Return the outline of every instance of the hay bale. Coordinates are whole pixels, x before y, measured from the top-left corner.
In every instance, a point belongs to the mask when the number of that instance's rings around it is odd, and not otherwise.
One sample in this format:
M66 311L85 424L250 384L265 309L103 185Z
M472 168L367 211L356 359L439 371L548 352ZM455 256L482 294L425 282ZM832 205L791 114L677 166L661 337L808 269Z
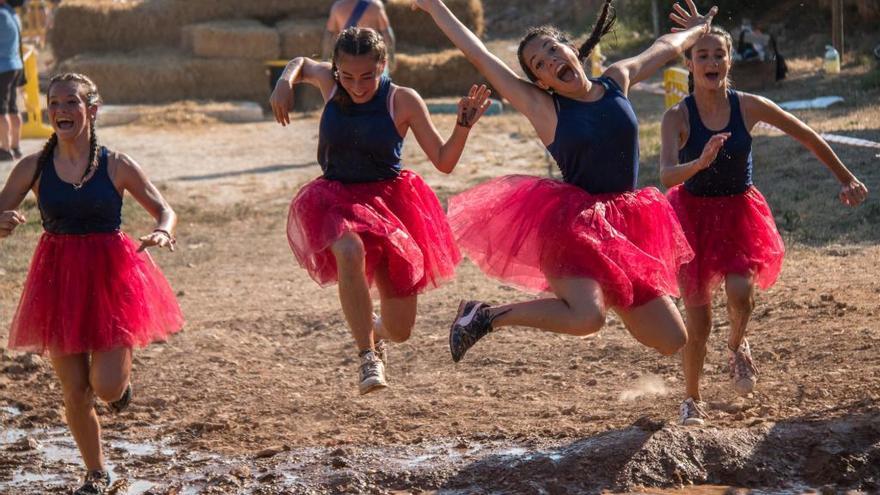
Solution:
M395 83L415 89L424 97L449 96L464 96L473 84L485 83L485 79L480 74L459 51L454 49L440 52L417 55L398 54L396 61L396 67L393 76Z
M403 49L411 46L441 48L453 46L427 13L420 10L414 11L411 7L411 0L389 0L385 6L399 46ZM481 0L446 0L446 4L455 15L470 29L478 36L482 36L484 29L483 7Z
M326 28L326 19L289 19L276 25L277 30L280 36L281 57L287 59L302 56L317 58L321 56L323 34Z
M279 35L275 29L267 27L255 20L235 20L231 21L216 21L183 27L182 43L183 49L198 57L219 58L243 58L259 60L269 60L278 58L280 54Z
M85 54L64 61L59 65L59 70L82 72L94 79L107 103L114 104L163 103L188 99L209 100L240 100L255 101L262 104L268 97L266 68L262 62L250 59L240 59L195 58L178 52L167 51L142 54Z

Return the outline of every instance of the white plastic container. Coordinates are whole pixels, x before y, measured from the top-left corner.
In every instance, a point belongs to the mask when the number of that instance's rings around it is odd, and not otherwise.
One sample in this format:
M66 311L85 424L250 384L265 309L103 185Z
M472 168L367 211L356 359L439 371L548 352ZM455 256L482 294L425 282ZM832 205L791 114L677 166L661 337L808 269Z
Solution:
M826 51L824 57L823 67L826 74L839 74L841 69L840 55L834 47L830 45L826 45Z

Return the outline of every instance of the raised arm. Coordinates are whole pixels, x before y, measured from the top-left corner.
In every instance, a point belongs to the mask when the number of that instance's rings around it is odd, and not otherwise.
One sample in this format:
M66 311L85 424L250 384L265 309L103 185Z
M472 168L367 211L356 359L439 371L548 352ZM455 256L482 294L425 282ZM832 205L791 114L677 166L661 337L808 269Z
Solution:
M0 192L0 239L7 237L12 234L17 226L25 223L25 217L17 210L31 188L36 171L38 155L34 154L24 158L13 168L3 188Z
M709 168L715 160L722 145L730 135L730 133L719 133L712 136L705 146L700 157L694 160L684 163L679 163L678 153L683 143L687 138L687 117L684 109L681 104L669 109L663 116L661 127L661 161L660 178L662 183L667 189L686 181L702 170Z
M413 0L414 4L431 15L436 24L453 43L503 97L510 101L511 105L526 116L534 124L556 117L551 97L544 91L519 76L486 48L484 44L463 24L455 16L441 0Z
M284 126L290 123L289 111L293 106L294 98L293 85L301 83L308 83L320 89L326 102L335 84L332 72L332 64L325 62L317 62L311 59L303 57L297 57L289 62L280 76L270 97L270 103L276 121Z
M136 201L156 220L156 226L152 232L139 238L141 242L140 251L152 246L166 247L174 251L174 234L177 223L177 218L176 214L157 188L148 179L140 166L130 157L121 153L113 153L110 158L111 167L114 183L118 188L129 192Z
M848 206L858 206L867 198L868 190L846 167L824 139L819 134L796 117L783 109L770 100L763 97L746 93L740 93L747 125L750 128L760 121L774 126L797 140L817 157L834 175L841 184L839 195L840 201Z
M605 75L614 79L623 89L626 94L631 86L650 77L672 60L679 56L709 30L712 20L718 11L714 5L706 15L700 15L692 0L687 0L690 12L685 11L678 3L674 5L675 13L670 14L670 18L682 27L673 29L673 32L660 37L645 51L634 57L622 60L612 65L605 71Z
M418 143L437 170L447 174L453 171L461 156L471 128L480 118L490 105L489 96L491 92L484 86L473 85L468 96L460 100L456 125L450 137L444 142L431 119L426 104L417 92L408 88L398 88L395 94L395 106L398 110L396 121L412 131Z

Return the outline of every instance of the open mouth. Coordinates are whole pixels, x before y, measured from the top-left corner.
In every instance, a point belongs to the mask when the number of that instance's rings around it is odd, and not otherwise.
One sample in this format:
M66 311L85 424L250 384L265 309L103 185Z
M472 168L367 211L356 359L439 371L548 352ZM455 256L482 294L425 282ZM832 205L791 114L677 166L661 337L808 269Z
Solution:
M565 64L560 64L556 70L556 75L559 80L566 83L570 82L575 79L576 76L574 71L569 65Z
M73 128L74 124L73 120L64 118L56 118L55 123L56 121L56 126L60 129L64 130L68 130Z
M720 73L718 72L707 72L705 75L706 79L713 82L718 81L720 78Z

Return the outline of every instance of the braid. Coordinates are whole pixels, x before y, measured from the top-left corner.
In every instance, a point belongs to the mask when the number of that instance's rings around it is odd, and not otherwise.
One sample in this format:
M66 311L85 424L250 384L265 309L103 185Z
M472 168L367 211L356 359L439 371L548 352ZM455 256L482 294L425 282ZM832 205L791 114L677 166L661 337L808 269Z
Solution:
M588 58L594 48L599 42L601 38L612 30L616 21L616 14L612 6L612 0L605 0L602 10L594 26L591 34L578 50L578 56L582 61Z
M90 134L90 147L88 164L79 182L82 184L93 170L97 169L98 163L98 149L99 147L95 129L95 120L90 120L89 124Z
M42 172L52 158L59 139L54 132L44 145L39 155L35 172L29 188L33 188L40 177Z

